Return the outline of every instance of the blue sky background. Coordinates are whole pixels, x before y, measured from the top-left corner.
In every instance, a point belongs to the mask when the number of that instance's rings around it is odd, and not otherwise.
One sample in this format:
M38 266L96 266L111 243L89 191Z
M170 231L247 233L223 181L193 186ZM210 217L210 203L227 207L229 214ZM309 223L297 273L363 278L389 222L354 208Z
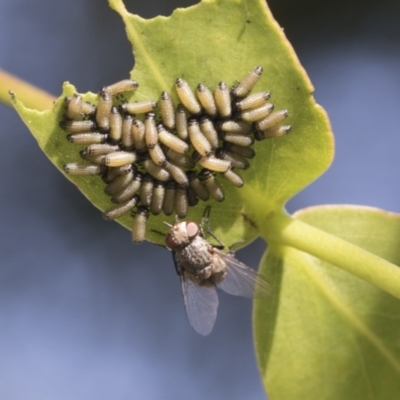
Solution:
M5 400L46 400L205 399L256 400L265 398L253 354L250 301L222 294L218 318L213 333L205 338L194 333L186 319L178 280L168 253L161 248L145 244L133 246L129 232L117 224L104 221L100 213L49 162L12 109L0 105L2 145L0 149L0 171L2 186L0 197L0 399ZM336 138L336 158L330 170L288 203L289 211L320 204L362 204L400 213L400 133L399 126L400 94L400 4L395 1L355 1L350 5L340 1L275 1L270 5L295 48L315 87L317 100L329 113ZM74 83L81 92L95 91L105 84L127 77L132 65L131 49L118 14L109 10L105 0L70 0L66 2L47 0L1 0L0 5L0 67L57 95L64 79ZM145 17L170 14L174 8L196 2L151 1L127 3L128 9ZM257 241L237 255L248 265L257 266L265 245Z

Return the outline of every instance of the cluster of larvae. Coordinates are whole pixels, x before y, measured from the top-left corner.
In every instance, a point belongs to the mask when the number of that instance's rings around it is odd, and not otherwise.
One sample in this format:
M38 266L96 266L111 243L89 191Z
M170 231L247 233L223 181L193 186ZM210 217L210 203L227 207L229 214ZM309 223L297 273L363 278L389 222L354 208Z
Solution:
M64 165L65 172L74 175L100 175L105 183L105 191L115 205L104 212L104 218L110 220L116 219L129 212L133 215L132 233L134 242L139 243L144 240L146 221L150 214L157 215L162 212L168 216L174 213L181 218L185 217L189 206L195 206L200 200L207 201L210 197L220 202L224 200L225 195L218 181L220 176L238 188L245 183L237 171L249 167L249 160L256 155L252 147L254 141L285 135L290 131L290 125L280 125L288 115L287 109L274 111L274 105L268 102L271 93L267 91L249 94L263 72L262 66L257 66L231 88L221 81L213 93L204 85L199 83L194 93L187 82L178 77L175 87L180 104L174 106L169 92L162 92L158 102L149 100L132 102L121 100L121 93L137 90L138 82L131 80L124 80L101 89L97 106L84 101L79 94L66 98L66 108L65 119L59 124L68 134L67 138L72 144L86 146L79 154L85 161Z

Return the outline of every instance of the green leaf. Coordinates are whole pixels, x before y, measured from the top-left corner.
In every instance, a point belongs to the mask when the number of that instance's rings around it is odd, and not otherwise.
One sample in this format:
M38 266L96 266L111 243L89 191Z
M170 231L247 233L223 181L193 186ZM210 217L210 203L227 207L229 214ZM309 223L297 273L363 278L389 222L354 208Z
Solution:
M261 264L261 273L269 277L275 292L270 301L256 301L254 319L256 350L264 384L270 399L374 399L397 399L400 392L400 343L398 337L400 329L399 300L346 272L307 254L290 247L271 244ZM372 208L344 206L326 206L310 208L297 213L295 217L322 230L344 239L396 264L400 263L399 239L400 231L400 216Z
M139 88L128 100L158 99L163 90L170 92L176 104L177 98L174 86L177 77L183 77L194 89L200 81L213 89L222 80L230 86L258 64L264 66L264 73L254 91L270 90L275 109L285 108L289 110L288 124L292 126L292 132L285 137L265 140L254 145L257 155L248 171L240 172L246 183L240 190L220 179L227 198L223 203L209 202L212 206L212 223L214 231L227 244L243 240L252 240L259 232L257 220L273 211L281 212L286 201L319 176L328 168L333 156L333 139L325 112L315 102L312 96L313 88L282 30L273 19L263 0L205 0L195 6L185 9L178 9L169 17L158 17L148 20L128 13L121 0L109 0L110 6L118 12L125 22L128 36L134 48L135 66L130 76L139 82ZM58 125L63 113L62 99L58 99L52 111L40 113L24 108L22 104L14 100L15 107L48 156L59 169L67 162L79 160L77 147L68 143ZM88 198L96 206L103 211L112 205L103 193L103 184L98 178L76 177L67 176ZM162 244L162 238L150 229L163 230L162 222L173 220L162 215L148 219L147 239ZM204 203L190 210L187 218L198 221L205 207ZM128 214L118 220L127 228L131 228L132 218ZM72 94L75 89L67 84L61 97ZM85 100L96 102L94 95L90 93L84 96Z

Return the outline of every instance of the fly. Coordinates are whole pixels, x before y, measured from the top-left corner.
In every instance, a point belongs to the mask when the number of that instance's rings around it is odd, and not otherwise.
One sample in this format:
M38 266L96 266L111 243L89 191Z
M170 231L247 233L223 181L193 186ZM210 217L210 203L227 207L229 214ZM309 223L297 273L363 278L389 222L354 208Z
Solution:
M209 221L210 207L207 207L200 225L192 221L176 221L175 225L165 224L170 228L165 240L167 248L171 249L176 270L180 278L185 307L190 324L199 334L208 335L212 330L217 316L218 298L216 288L220 288L227 293L238 296L264 298L272 292L270 284L255 271L235 258L232 252L225 253L221 250L225 247L210 230ZM204 229L219 243L219 246L214 246L206 240Z

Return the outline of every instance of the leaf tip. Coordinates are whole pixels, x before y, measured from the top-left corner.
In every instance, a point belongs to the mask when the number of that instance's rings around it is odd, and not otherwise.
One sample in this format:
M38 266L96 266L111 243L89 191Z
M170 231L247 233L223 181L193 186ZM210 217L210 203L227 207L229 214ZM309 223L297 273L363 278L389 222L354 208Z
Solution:
M123 0L109 0L108 3L110 8L114 10L121 15L122 18L128 14L128 12L124 4Z

